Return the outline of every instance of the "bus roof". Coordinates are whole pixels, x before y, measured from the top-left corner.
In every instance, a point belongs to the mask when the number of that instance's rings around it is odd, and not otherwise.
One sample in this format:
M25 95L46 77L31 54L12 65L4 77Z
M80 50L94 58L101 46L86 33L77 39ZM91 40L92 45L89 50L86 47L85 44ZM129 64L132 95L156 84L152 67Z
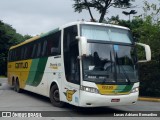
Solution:
M59 28L62 29L73 25L80 24L94 25L104 26L109 27L111 27L123 29L130 30L129 28L117 25L109 24L102 23L94 22L78 21L74 22L72 22L64 25Z
M51 34L56 32L64 28L74 25L86 24L87 25L96 25L110 27L118 28L123 29L129 30L129 28L117 25L109 24L101 23L93 22L79 21L75 21L77 22L72 22L64 25L58 28L52 30L46 33L39 35L36 36L32 38L28 39L23 42L11 47L9 50L16 48L20 46L31 42L39 39L40 38L44 37Z

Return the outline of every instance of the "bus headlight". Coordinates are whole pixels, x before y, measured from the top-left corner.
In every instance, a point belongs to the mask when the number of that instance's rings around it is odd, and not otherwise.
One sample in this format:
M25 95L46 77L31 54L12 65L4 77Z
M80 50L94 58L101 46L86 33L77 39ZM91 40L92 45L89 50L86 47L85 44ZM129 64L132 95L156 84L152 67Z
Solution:
M97 93L98 95L99 92L97 88L89 87L85 86L82 86L79 88L83 91L94 93Z
M134 87L136 88L132 88L131 93L134 93L139 91L139 87Z

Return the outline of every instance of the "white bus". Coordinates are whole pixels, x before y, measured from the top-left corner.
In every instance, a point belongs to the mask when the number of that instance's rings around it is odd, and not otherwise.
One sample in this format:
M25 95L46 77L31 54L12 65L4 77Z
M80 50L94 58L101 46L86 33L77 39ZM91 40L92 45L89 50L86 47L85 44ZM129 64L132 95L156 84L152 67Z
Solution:
M37 36L17 45L10 48L8 58L8 80L9 84L13 86L15 91L20 92L24 90L30 91L50 98L51 102L54 106L62 107L64 103L68 103L76 106L87 107L109 106L124 105L129 105L133 104L137 101L139 92L139 84L137 63L150 61L151 57L151 52L149 46L141 43L136 43L133 39L130 31L128 28L115 25L106 24L80 21L78 21L60 27L43 35ZM146 56L146 60L138 61L137 57L136 46L137 44L142 46L145 48Z

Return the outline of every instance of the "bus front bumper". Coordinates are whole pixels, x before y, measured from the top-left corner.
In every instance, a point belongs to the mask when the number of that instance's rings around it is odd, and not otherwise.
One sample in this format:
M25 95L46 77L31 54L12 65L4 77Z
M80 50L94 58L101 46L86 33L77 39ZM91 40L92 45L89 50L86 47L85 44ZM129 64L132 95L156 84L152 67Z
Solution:
M84 107L95 107L110 106L125 105L130 105L135 104L135 103L138 99L139 92L132 93L125 95L104 95L93 93L82 91L81 91L80 95L81 97L79 102L79 106ZM117 100L119 101L114 101Z

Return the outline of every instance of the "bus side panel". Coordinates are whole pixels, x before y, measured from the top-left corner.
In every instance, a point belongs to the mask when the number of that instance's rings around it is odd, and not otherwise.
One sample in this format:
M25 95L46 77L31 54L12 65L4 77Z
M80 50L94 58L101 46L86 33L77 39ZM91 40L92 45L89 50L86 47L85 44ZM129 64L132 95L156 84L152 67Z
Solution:
M62 61L61 56L60 56L53 57L55 56L48 58L48 60L45 71L45 75L47 78L47 83L46 87L47 85L47 92L46 90L48 98L50 93L50 88L53 82L56 83L60 92L60 100L61 98L61 88L62 84L61 86L62 82L61 84L62 80L62 73L63 75L62 68Z
M61 76L62 72L61 67L61 60L60 56L54 58L54 56L50 57L49 57L46 59L42 58L38 60L38 59L32 62L31 68L28 79L26 83L27 83L25 87L26 90L31 91L35 93L36 93L49 97L50 89L52 82L55 82L59 88L60 92L61 90Z
M22 60L24 61L9 62L8 65L8 82L11 86L12 84L12 79L13 77L15 81L17 78L18 78L20 86L21 89L22 87L22 90L25 86L26 81L28 77L32 61L33 60Z
M45 79L44 76L46 65L48 58L49 57L44 57L42 58L33 59L32 62L28 76L27 80L26 81L25 90L31 91L39 94L46 94L46 90L44 88L46 85L46 83L41 81L43 80L44 78L46 82L47 81L45 76Z

